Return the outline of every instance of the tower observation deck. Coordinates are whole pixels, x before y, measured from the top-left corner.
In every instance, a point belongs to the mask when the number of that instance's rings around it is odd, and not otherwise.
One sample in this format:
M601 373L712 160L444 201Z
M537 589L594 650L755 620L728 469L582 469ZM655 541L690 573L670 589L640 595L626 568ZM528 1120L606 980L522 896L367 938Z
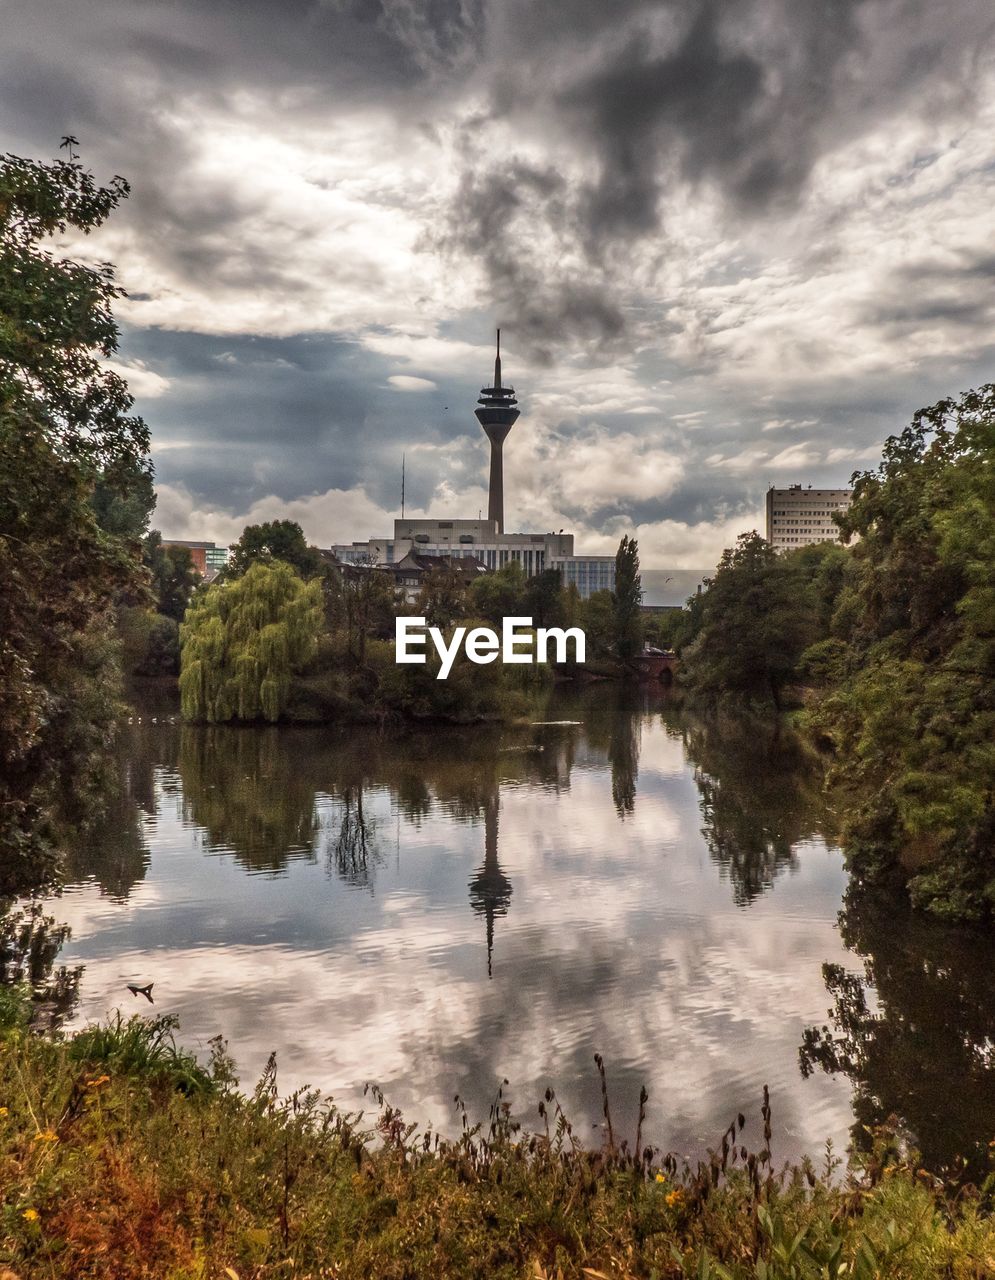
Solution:
M500 346L500 331L498 328L494 377L493 386L482 388L475 414L491 445L488 509L488 519L497 522L498 533L504 533L503 476L503 444L512 427L520 415L514 389L502 385Z

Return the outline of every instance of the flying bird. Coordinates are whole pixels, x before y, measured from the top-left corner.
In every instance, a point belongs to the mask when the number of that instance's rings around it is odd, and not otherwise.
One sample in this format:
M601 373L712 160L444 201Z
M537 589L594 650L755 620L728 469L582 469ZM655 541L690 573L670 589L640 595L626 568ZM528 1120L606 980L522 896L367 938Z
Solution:
M136 997L142 994L150 1003L154 1003L153 998L151 993L154 983L151 982L144 986L139 986L131 984L127 984L127 989Z

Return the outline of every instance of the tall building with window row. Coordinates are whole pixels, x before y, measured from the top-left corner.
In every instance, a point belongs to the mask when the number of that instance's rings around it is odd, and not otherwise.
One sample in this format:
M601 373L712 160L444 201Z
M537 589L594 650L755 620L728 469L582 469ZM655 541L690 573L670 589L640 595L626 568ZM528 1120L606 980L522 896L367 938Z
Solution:
M784 489L769 488L766 497L766 538L779 552L817 543L838 541L839 529L833 518L838 513L846 512L852 498L852 489L815 489L797 484Z

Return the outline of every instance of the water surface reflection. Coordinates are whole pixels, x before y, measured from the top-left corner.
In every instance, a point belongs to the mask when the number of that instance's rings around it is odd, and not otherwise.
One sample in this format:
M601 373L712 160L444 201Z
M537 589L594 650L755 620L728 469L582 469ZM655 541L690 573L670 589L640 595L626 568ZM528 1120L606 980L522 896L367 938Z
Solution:
M450 1129L454 1092L484 1116L499 1079L509 1077L518 1112L527 1116L550 1083L570 1113L595 1129L601 1109L592 1053L605 1056L619 1127L634 1125L640 1084L649 1087L652 1140L691 1154L712 1142L736 1109L749 1110L766 1081L775 1100L775 1156L798 1155L849 1133L853 1084L844 1072L799 1072L798 1049L807 1028L825 1020L824 962L856 971L835 924L846 879L819 804L816 773L788 736L694 725L671 702L597 687L581 695L553 694L535 718L582 723L424 732L386 739L364 730L200 729L163 723L135 725L123 759L124 795L107 835L74 852L67 890L44 908L72 932L58 959L70 974L82 969L74 1022L133 1007L125 982L154 980L158 1008L179 1014L186 1043L203 1045L219 1031L228 1038L247 1080L277 1048L283 1089L307 1082L329 1089L344 1106L360 1105L363 1082L374 1079L412 1117Z

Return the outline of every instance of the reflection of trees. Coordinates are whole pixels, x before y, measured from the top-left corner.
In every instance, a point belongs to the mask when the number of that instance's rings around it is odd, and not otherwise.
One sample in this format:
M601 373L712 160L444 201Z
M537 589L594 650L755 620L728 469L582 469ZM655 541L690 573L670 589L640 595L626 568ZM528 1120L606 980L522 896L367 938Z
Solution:
M404 769L395 782L395 798L400 811L407 820L417 825L431 810L431 793L424 777L419 773Z
M636 687L623 686L610 688L596 687L586 692L581 705L586 737L591 747L605 751L611 771L612 798L619 817L623 819L634 812L639 759L641 718L646 706L646 692Z
M125 900L137 884L144 880L149 866L150 856L143 829L141 813L154 814L154 761L149 734L137 729L126 736L114 758L99 814L88 825L73 832L67 841L63 878L68 883L83 883L92 879L99 885L101 893L120 901Z
M612 719L612 728L608 751L611 770L613 800L620 819L634 812L638 771L640 718L636 712L619 704Z
M205 828L210 846L231 851L239 863L251 872L281 873L291 858L313 858L320 823L315 803L316 779L308 735L287 734L279 729L205 728L190 726L181 730L178 765L183 785L184 817Z
M71 1014L78 999L82 965L69 970L66 966L54 967L57 956L70 933L68 925L56 925L54 917L44 914L41 903L33 902L23 908L0 911L0 987L26 983L32 992L34 1004L32 1020L35 1025L56 1027Z
M486 923L487 957L488 977L492 976L492 959L495 918L507 914L512 894L512 884L504 874L498 861L498 834L499 794L496 784L484 801L485 849L485 860L468 885L471 906L476 913L484 916Z
M769 889L780 872L796 865L795 845L819 833L825 834L827 818L821 796L821 771L817 761L806 752L797 736L770 721L700 720L684 718L678 722L700 794L704 836L712 858L730 880L736 905L746 906Z
M927 1166L937 1170L964 1156L974 1177L987 1168L987 1143L995 1132L995 992L989 939L926 921L893 901L860 897L851 891L839 921L845 944L864 958L864 974L854 976L835 963L824 966L825 983L834 1003L828 1026L807 1028L800 1052L803 1075L820 1069L846 1075L855 1083L853 1141L860 1148L868 1142L867 1128L896 1115L910 1128Z
M379 856L376 840L375 823L364 814L363 793L363 783L345 786L341 798L341 818L337 834L329 847L329 863L346 883L355 886L365 886L370 883L372 870Z

